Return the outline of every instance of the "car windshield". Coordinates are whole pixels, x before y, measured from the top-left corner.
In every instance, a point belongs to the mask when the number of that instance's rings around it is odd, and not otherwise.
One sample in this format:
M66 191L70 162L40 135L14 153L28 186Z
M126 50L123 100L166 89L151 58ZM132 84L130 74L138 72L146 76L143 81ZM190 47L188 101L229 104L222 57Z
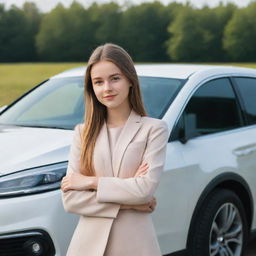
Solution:
M0 115L0 124L35 127L40 127L66 129L73 129L75 125L84 121L84 95L83 91L84 85L84 81L83 77L74 77L70 78L56 78L48 80L30 92L13 104ZM184 83L184 80L167 78L149 77L144 77L139 77L141 90L144 104L148 115L155 118L162 118L162 117Z

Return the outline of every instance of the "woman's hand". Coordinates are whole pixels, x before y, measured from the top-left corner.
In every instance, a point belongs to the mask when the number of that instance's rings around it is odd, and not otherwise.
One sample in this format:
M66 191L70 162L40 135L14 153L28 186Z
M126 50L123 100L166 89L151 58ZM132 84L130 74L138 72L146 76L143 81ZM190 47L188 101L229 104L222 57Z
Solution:
M134 176L135 177L137 177L145 175L147 173L148 169L149 168L148 163L142 163L137 170Z
M63 177L61 184L61 188L63 192L65 192L69 190L76 190L80 191L85 190L96 189L97 187L98 182L98 178L93 176L87 176L80 174L82 173L74 172L70 171L65 177Z
M132 209L138 211L150 213L154 211L156 204L156 199L153 197L149 203L138 205L121 205L121 208L119 209L125 209L123 210ZM148 172L148 167L149 169L148 163L142 163L137 170L134 176L135 177L140 177L144 175Z
M155 197L153 197L150 202L146 204L136 205L121 205L121 208L119 209L128 210L126 209L131 209L142 212L150 213L154 211L157 203L156 204L156 200Z

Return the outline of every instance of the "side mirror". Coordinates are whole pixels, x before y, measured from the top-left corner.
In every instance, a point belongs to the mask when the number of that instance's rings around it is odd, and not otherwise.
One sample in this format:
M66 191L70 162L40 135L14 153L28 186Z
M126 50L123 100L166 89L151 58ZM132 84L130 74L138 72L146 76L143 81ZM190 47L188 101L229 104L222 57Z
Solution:
M5 109L7 108L7 105L3 105L5 106L0 107L0 113Z
M181 142L181 143L185 144L188 140L196 136L196 116L194 113L186 113L188 114L183 114L183 124L185 124L181 127L180 128L178 137Z

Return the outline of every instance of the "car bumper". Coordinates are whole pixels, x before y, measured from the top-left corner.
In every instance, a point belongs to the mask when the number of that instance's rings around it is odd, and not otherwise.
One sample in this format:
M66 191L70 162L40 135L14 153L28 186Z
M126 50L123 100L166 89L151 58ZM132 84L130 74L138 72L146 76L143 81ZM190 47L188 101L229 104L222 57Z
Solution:
M5 238L9 235L9 240L14 235L19 234L19 236L26 236L27 233L34 232L44 233L50 239L47 241L53 245L56 256L61 256L65 255L68 246L77 223L78 216L73 215L65 212L62 203L60 190L38 194L20 197L0 199L0 238ZM1 255L1 248L0 253Z

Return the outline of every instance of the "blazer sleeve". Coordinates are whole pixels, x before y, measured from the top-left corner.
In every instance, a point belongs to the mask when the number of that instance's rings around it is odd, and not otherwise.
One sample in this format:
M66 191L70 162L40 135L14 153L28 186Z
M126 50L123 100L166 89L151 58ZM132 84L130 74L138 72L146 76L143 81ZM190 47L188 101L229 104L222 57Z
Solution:
M98 202L109 202L123 204L142 204L146 203L150 201L159 183L160 179L163 169L166 155L166 151L168 138L168 128L166 122L161 119L151 130L149 135L145 152L143 156L142 162L147 162L149 165L148 173L140 177L135 177L122 179L117 177L100 177L99 179L97 191L97 198Z
M96 192L87 190L83 191L70 190L66 192L61 191L62 193L62 200L65 211L81 215L92 217L101 217L116 218L119 210L120 206L119 204L109 203L101 203L97 201L96 196ZM71 171L71 170L75 172L79 171L79 166L81 146L81 138L79 128L79 124L75 128L73 138L69 155L69 160L67 169L67 173Z

